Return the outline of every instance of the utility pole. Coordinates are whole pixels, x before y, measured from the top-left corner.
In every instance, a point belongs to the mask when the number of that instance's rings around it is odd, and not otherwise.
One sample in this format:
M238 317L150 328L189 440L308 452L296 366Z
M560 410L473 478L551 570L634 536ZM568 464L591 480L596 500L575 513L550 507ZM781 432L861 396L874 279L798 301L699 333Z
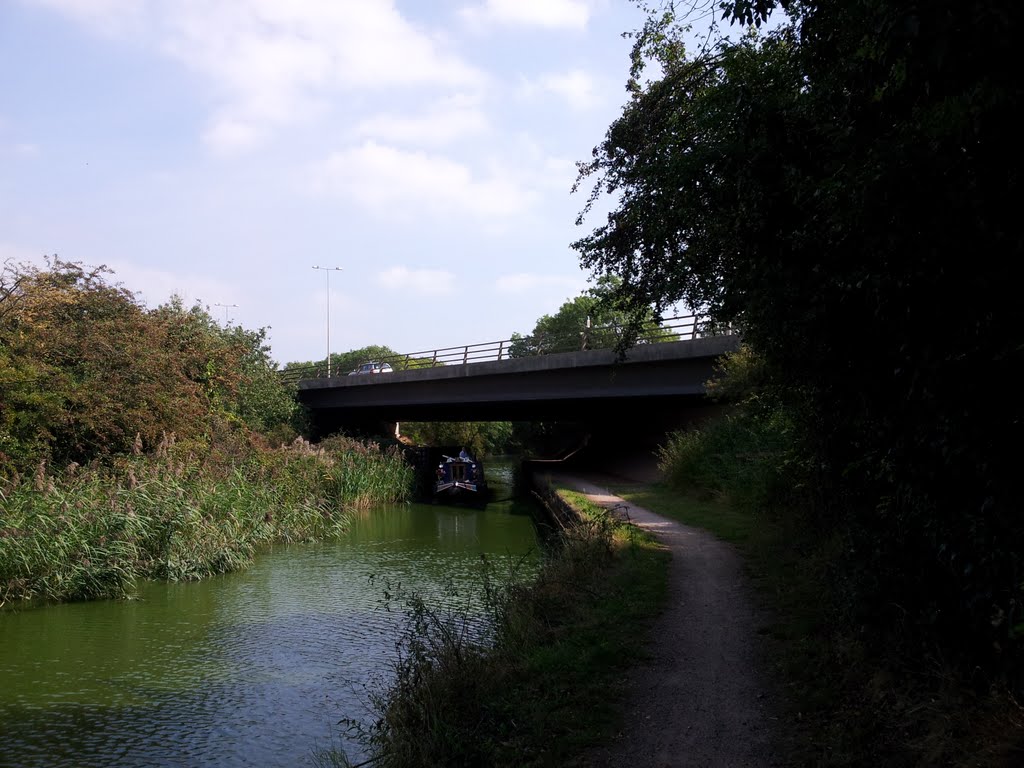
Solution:
M326 267L314 265L312 268L315 270L324 270L326 275L327 293L326 299L327 311L327 325L326 329L327 333L327 378L331 378L331 358L330 331L330 273L333 271L342 271L341 267Z

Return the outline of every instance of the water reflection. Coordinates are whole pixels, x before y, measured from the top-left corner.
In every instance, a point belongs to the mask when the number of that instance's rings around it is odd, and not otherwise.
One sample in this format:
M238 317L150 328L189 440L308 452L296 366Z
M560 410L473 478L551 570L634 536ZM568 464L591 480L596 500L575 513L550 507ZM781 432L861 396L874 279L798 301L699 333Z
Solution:
M388 671L401 614L381 608L384 581L439 597L449 578L466 595L478 586L481 553L500 568L524 557L535 566L537 542L530 516L506 501L476 511L427 504L385 507L357 518L344 540L318 545L280 547L262 556L248 570L194 584L144 584L138 599L63 605L0 614L0 766L26 768L60 766L312 766L312 748L333 744L358 757L360 746L344 740L337 723L343 718L366 719L365 687Z

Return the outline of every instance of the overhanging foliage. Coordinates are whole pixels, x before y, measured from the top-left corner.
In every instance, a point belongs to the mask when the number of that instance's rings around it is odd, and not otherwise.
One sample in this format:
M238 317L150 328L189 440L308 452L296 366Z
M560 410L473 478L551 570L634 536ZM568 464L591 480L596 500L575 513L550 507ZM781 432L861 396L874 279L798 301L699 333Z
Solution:
M1018 296L1022 152L1015 116L1021 104L1016 38L1024 6L991 0L918 4L878 0L781 4L761 1L722 3L724 14L751 24L784 6L792 17L771 32L750 32L688 56L671 3L655 9L637 37L631 76L632 98L580 172L579 184L593 183L591 202L614 194L617 204L607 219L575 243L584 267L622 279L617 298L624 307L660 309L679 300L743 327L745 340L763 361L772 392L803 424L803 445L822 489L819 519L847 531L849 541L842 571L850 618L901 639L903 649L935 642L982 686L1008 676L1018 690L1024 687L1024 524L1016 472L1024 420L1014 372L1024 366L1024 310ZM661 69L652 81L638 79L650 59Z

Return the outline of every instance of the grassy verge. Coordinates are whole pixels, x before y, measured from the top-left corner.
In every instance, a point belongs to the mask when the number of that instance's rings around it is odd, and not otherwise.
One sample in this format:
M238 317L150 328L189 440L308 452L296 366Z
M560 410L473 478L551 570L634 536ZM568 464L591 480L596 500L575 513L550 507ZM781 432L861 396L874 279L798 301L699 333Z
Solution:
M414 597L408 601L409 627L399 645L401 652L394 682L373 703L378 719L363 735L377 766L568 766L587 747L603 739L615 725L617 693L623 670L638 657L637 638L664 606L669 553L636 528L618 523L604 510L573 491L556 490L556 499L578 511L580 521L563 532L534 581L497 583L485 570L482 580L483 601L490 615L487 635L466 631L465 621L430 608Z
M131 596L138 578L191 580L244 567L260 546L276 542L309 541L338 535L346 528L348 508L402 499L411 487L411 470L397 453L383 453L365 444L338 438L320 448L299 442L289 448L224 456L167 440L152 456L126 456L111 467L71 468L53 475L41 464L34 477L16 479L0 491L0 605Z

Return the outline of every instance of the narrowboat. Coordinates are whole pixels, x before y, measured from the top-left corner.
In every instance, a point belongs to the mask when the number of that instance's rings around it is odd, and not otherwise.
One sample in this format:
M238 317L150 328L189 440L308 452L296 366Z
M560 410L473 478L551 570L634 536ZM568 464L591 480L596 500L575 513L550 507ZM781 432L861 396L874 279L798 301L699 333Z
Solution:
M482 464L476 461L463 449L456 458L443 454L436 470L436 480L434 488L434 499L461 500L486 500L487 485Z

